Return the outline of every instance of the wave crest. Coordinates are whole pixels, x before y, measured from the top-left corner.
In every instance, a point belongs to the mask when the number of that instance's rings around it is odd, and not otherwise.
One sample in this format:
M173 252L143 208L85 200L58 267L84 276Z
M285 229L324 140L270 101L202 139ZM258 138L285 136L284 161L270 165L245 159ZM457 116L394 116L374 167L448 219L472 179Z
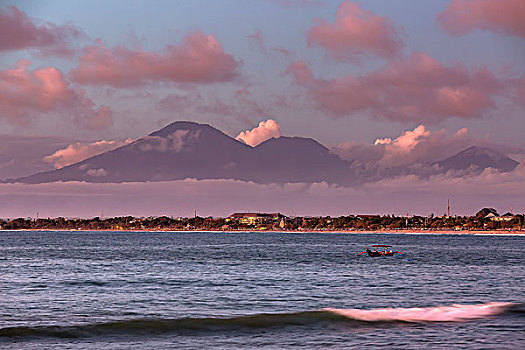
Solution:
M372 322L385 321L394 322L392 321L407 322L455 322L483 318L502 313L515 304L507 302L490 302L484 304L466 305L454 304L451 306L443 306L419 308L390 308L366 310L354 309L344 309L324 308L322 310L334 313L345 317L354 320Z

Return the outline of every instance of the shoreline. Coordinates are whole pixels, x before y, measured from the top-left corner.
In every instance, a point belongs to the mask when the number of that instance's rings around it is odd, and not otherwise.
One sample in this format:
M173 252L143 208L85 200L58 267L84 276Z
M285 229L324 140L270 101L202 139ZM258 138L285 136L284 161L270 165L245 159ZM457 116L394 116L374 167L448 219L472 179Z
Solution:
M245 229L241 230L185 230L155 229L98 230L86 229L0 229L0 232L46 232L50 231L65 232L120 232L125 233L129 232L160 233L229 233L246 233L293 234L303 233L316 234L316 233L323 234L402 234L407 235L414 234L421 235L425 234L432 235L502 235L525 236L525 230L515 230L511 231L507 230L421 230L414 229L400 230L249 230Z

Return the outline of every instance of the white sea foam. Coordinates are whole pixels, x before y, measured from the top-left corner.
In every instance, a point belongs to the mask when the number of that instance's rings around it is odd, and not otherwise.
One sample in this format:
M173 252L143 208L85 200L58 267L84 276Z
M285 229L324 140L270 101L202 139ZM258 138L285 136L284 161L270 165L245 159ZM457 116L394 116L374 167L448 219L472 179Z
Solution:
M513 305L513 303L505 302L490 302L485 304L465 305L456 304L449 306L443 306L419 308L387 308L367 310L355 309L345 309L325 308L321 310L341 315L350 319L373 322L380 321L424 322L455 322L483 318L501 313Z

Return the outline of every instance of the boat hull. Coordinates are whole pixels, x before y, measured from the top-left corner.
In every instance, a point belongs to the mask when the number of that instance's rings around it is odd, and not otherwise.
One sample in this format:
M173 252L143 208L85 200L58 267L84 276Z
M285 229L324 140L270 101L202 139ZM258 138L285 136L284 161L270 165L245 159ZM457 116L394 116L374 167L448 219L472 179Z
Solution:
M367 251L368 256L373 257L391 256L392 256L396 253L392 252L385 252L371 251Z

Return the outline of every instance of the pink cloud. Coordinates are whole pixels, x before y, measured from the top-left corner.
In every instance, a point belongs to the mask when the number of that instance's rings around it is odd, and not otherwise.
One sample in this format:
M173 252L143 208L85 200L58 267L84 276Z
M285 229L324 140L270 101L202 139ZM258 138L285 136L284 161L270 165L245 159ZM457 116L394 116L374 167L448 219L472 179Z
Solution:
M6 9L0 9L0 52L28 49L35 49L44 55L55 55L64 56L73 54L73 49L71 48L70 41L83 35L81 31L70 25L62 25L58 26L51 23L46 23L39 25L16 7L11 6Z
M322 19L315 19L316 24L309 31L307 37L308 45L317 45L323 47L335 58L339 60L346 60L359 63L361 59L367 56L376 56L389 59L396 56L400 53L402 46L402 41L399 35L399 31L389 19L375 14L362 8L360 4L349 1L345 1L338 6L335 23L330 23Z
M412 149L423 139L430 135L430 131L426 129L425 125L418 125L414 130L410 130L405 132L397 138L393 140L390 138L376 139L373 145L392 145L399 149L408 150Z
M399 121L434 122L451 117L470 118L481 117L486 111L494 106L494 97L502 91L502 84L489 70L482 68L469 68L462 64L446 66L424 53L415 53L408 59L401 59L387 64L384 68L358 76L349 75L331 80L315 79L310 69L302 60L289 66L285 73L292 75L297 83L306 88L309 94L320 107L339 117L361 112L371 112L375 117Z
M112 111L108 107L102 106L97 108L91 99L87 97L83 89L74 89L65 78L61 71L53 67L47 67L30 70L31 62L26 60L22 60L17 63L16 68L0 71L0 104L2 108L0 112L0 117L5 119L12 124L27 125L35 116L43 113L56 112L72 116L75 122L91 130L99 130L112 125Z
M444 11L438 15L437 20L445 30L454 35L463 35L475 29L479 29L505 33L509 35L516 36L525 37L525 2L522 0L451 0Z
M430 163L444 159L474 144L480 145L484 143L475 141L471 138L467 128L461 128L451 135L444 129L433 131L430 130L423 125L420 125L412 130L407 130L397 137L393 139L388 138L376 139L373 145L381 150L382 156L378 161L381 166L409 166L415 163ZM496 148L497 146L489 145Z
M313 74L306 62L301 60L293 63L286 69L284 75L288 74L292 74L296 82L301 85L308 85L315 81Z
M273 119L267 119L269 120L259 122L258 126L252 129L241 132L237 135L236 139L242 141L250 146L254 147L263 142L271 138L277 138L281 136L281 132L279 124Z
M180 45L168 45L163 53L158 53L141 50L133 50L119 46L111 49L106 47L102 41L98 40L96 45L84 47L79 66L71 71L72 79L80 83L96 85L107 85L128 88L144 85L150 82L169 82L182 83L186 82L207 83L233 80L237 75L241 64L225 51L214 36L204 34L201 30L186 35Z
M83 143L79 142L71 144L64 148L58 150L52 154L44 157L45 162L52 163L55 168L61 168L68 165L76 163L91 157L131 143L133 139L127 139L125 140L108 140L110 141L103 140L91 143Z
M414 149L417 145L423 142L431 135L430 131L426 129L424 125L420 125L413 130L410 130L405 132L394 140L390 139L391 138L376 139L374 143L375 146L382 145L384 148L384 153L381 161L387 161L392 162L396 165L400 165L402 161L406 161L408 156Z

